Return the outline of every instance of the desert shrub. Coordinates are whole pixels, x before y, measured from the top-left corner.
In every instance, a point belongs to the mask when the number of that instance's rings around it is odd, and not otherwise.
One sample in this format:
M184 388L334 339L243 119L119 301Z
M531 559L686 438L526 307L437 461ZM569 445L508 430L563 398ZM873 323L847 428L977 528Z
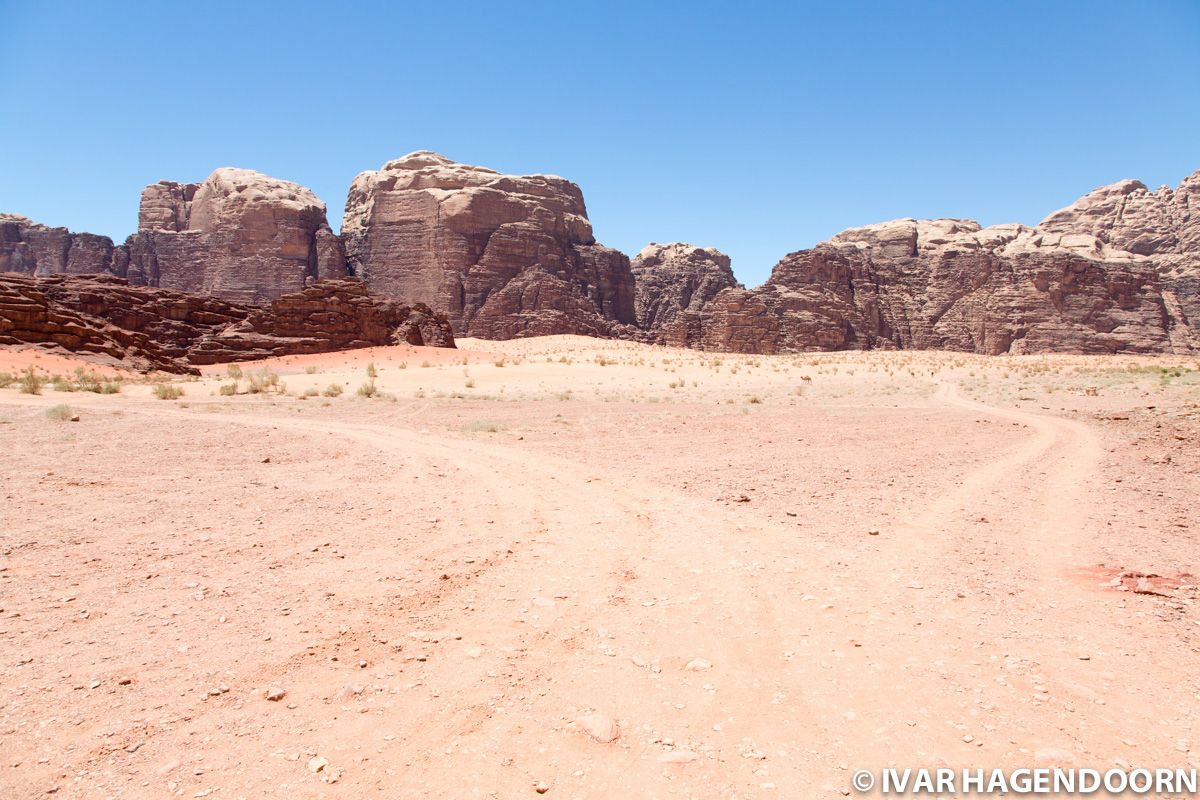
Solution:
M505 426L503 424L485 420L475 420L463 427L463 430L469 432L481 432L496 433L504 430Z
M235 381L240 380L243 376L243 371L237 363L228 365L226 371L227 377Z
M55 391L62 392L75 392L77 388L76 384L61 376L56 375L52 380L52 387Z
M343 392L343 388L340 384L332 383L321 393L327 397L335 397L340 396Z
M474 379L468 378L465 382L465 388L474 388L476 384L475 383Z
M378 390L373 379L362 384L357 390L357 394L362 397L367 398L375 397L378 393Z
M317 397L320 393L319 390L314 387L309 387L302 393L301 398Z
M45 413L48 418L55 421L70 421L78 418L76 413L71 406L63 404L54 406L47 410Z
M748 398L747 402L751 404L762 404L763 402L762 398L756 395Z
M19 383L19 392L34 395L40 395L42 387L45 383L45 379L37 375L32 367L28 367L21 375Z
M0 374L0 388L6 388L17 381L17 377L10 373L5 372Z
M314 365L308 365L305 369L305 374L315 374L317 371L317 367Z
M251 394L264 393L278 388L281 392L278 374L271 370L264 367L257 371L248 373L245 377L248 381L247 392Z
M235 396L238 392L238 383L236 382L221 385L219 388L219 394L222 396Z
M369 362L366 368L366 373L368 377L372 379L376 378L378 373L376 368L373 362Z
M153 392L155 397L162 400L175 400L183 396L184 392L183 388L173 384L164 383L160 383L155 385Z

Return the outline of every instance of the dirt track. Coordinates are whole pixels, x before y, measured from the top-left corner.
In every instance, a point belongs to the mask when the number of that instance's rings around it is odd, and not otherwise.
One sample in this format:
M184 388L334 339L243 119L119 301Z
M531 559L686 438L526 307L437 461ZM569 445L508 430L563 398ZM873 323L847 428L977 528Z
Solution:
M80 797L533 797L540 781L552 797L821 797L848 793L851 770L887 766L1200 765L1200 607L1196 606L1199 372L1168 380L1097 359L1056 359L1054 370L1023 371L1022 362L935 354L855 354L797 359L722 358L559 337L510 343L466 343L488 353L372 352L276 364L292 392L341 380L348 393L337 400L215 396L216 379L186 384L185 408L131 385L119 396L0 393L0 433L5 439L0 705L0 795ZM350 397L369 358L394 401ZM621 736L601 744L579 729L582 716L613 718ZM80 414L79 423L49 421L42 412L65 400ZM1161 574L1140 584L1121 569ZM287 691L277 703L262 697L271 686Z

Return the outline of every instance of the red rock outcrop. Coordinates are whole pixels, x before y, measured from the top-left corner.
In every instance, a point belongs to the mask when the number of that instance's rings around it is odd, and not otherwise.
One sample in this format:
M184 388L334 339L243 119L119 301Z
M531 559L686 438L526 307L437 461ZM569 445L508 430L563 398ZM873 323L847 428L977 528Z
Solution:
M654 333L653 341L674 346L687 346L688 342L700 335L701 311L721 290L744 288L735 279L728 256L715 249L680 243L661 244L650 243L632 260L631 267L635 280L635 314L638 327Z
M446 311L457 334L496 339L559 333L610 335L616 326L635 323L633 304L634 283L627 256L596 244L579 187L557 176L507 176L485 168L459 164L435 153L422 150L385 164L379 171L360 173L349 190L342 234L351 271L377 292L411 302L420 301Z
M128 239L112 271L125 276L133 283L216 297L233 302L262 304L301 289L310 281L347 277L341 241L328 226L325 206L309 189L249 170L221 168L200 184L181 184L164 180L143 190L139 212L139 232Z
M1094 236L1109 246L1151 259L1158 270L1163 284L1165 305L1171 317L1177 350L1187 346L1200 349L1196 336L1200 330L1200 170L1182 180L1176 189L1164 186L1152 192L1140 181L1127 180L1096 189L1069 206L1048 216L1038 227L1043 230L1067 234L1074 233Z
M1043 352L1116 353L1200 353L1200 175L1195 173L1173 190L1165 187L1151 193L1141 182L1125 181L1096 190L1032 228L1019 225L980 226L971 220L900 220L848 230L811 249L790 254L775 267L767 283L753 291L728 289L719 293L685 326L664 327L685 345L710 350L764 353L819 350L883 348L948 349L993 354Z
M0 344L35 344L106 356L137 368L184 373L196 373L196 365L404 343L453 348L453 334L446 318L421 305L410 306L369 294L359 280L320 281L263 306L230 303L216 298L130 284L115 276L54 276L42 279L16 274L0 274Z
M12 272L44 276L62 274L87 274L113 271L114 245L108 237L87 233L73 233L64 228L53 228L38 224L22 216L13 214L0 214L0 273Z

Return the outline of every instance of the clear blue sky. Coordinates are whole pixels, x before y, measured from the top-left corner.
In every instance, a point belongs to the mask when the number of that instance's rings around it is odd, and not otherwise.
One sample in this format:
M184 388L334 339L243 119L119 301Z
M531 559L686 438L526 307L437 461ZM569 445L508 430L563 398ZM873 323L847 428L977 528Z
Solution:
M757 285L779 258L848 227L903 216L965 216L987 223L1036 220L1097 185L1132 176L1157 187L1200 169L1200 2L1046 2L600 3L546 2L360 3L349 9L301 2L107 3L0 0L0 208L52 224L123 238L134 230L140 189L159 179L198 181L219 165L252 168L309 186L327 203L336 230L352 176L414 149L434 149L454 159L511 172L558 173L582 185L598 240L633 254L648 241L688 241L728 251L741 280Z

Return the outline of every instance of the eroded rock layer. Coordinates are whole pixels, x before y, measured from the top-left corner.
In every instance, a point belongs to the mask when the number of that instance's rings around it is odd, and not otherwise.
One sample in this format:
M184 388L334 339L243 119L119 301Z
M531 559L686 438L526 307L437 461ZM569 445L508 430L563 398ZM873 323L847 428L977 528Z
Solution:
M138 368L184 373L198 371L191 365L218 363L397 344L454 347L453 333L446 318L419 304L411 306L370 294L359 280L335 280L315 283L264 306L231 303L213 297L131 285L122 278L107 276L55 276L41 279L18 274L0 274L0 344L35 344L106 356Z
M485 168L459 164L432 152L420 151L385 164L379 171L362 173L354 180L348 195L342 233L351 271L379 293L444 309L458 334L497 339L556 333L610 335L615 325L631 325L635 321L633 304L634 282L627 256L596 244L579 187L557 176L508 176Z

